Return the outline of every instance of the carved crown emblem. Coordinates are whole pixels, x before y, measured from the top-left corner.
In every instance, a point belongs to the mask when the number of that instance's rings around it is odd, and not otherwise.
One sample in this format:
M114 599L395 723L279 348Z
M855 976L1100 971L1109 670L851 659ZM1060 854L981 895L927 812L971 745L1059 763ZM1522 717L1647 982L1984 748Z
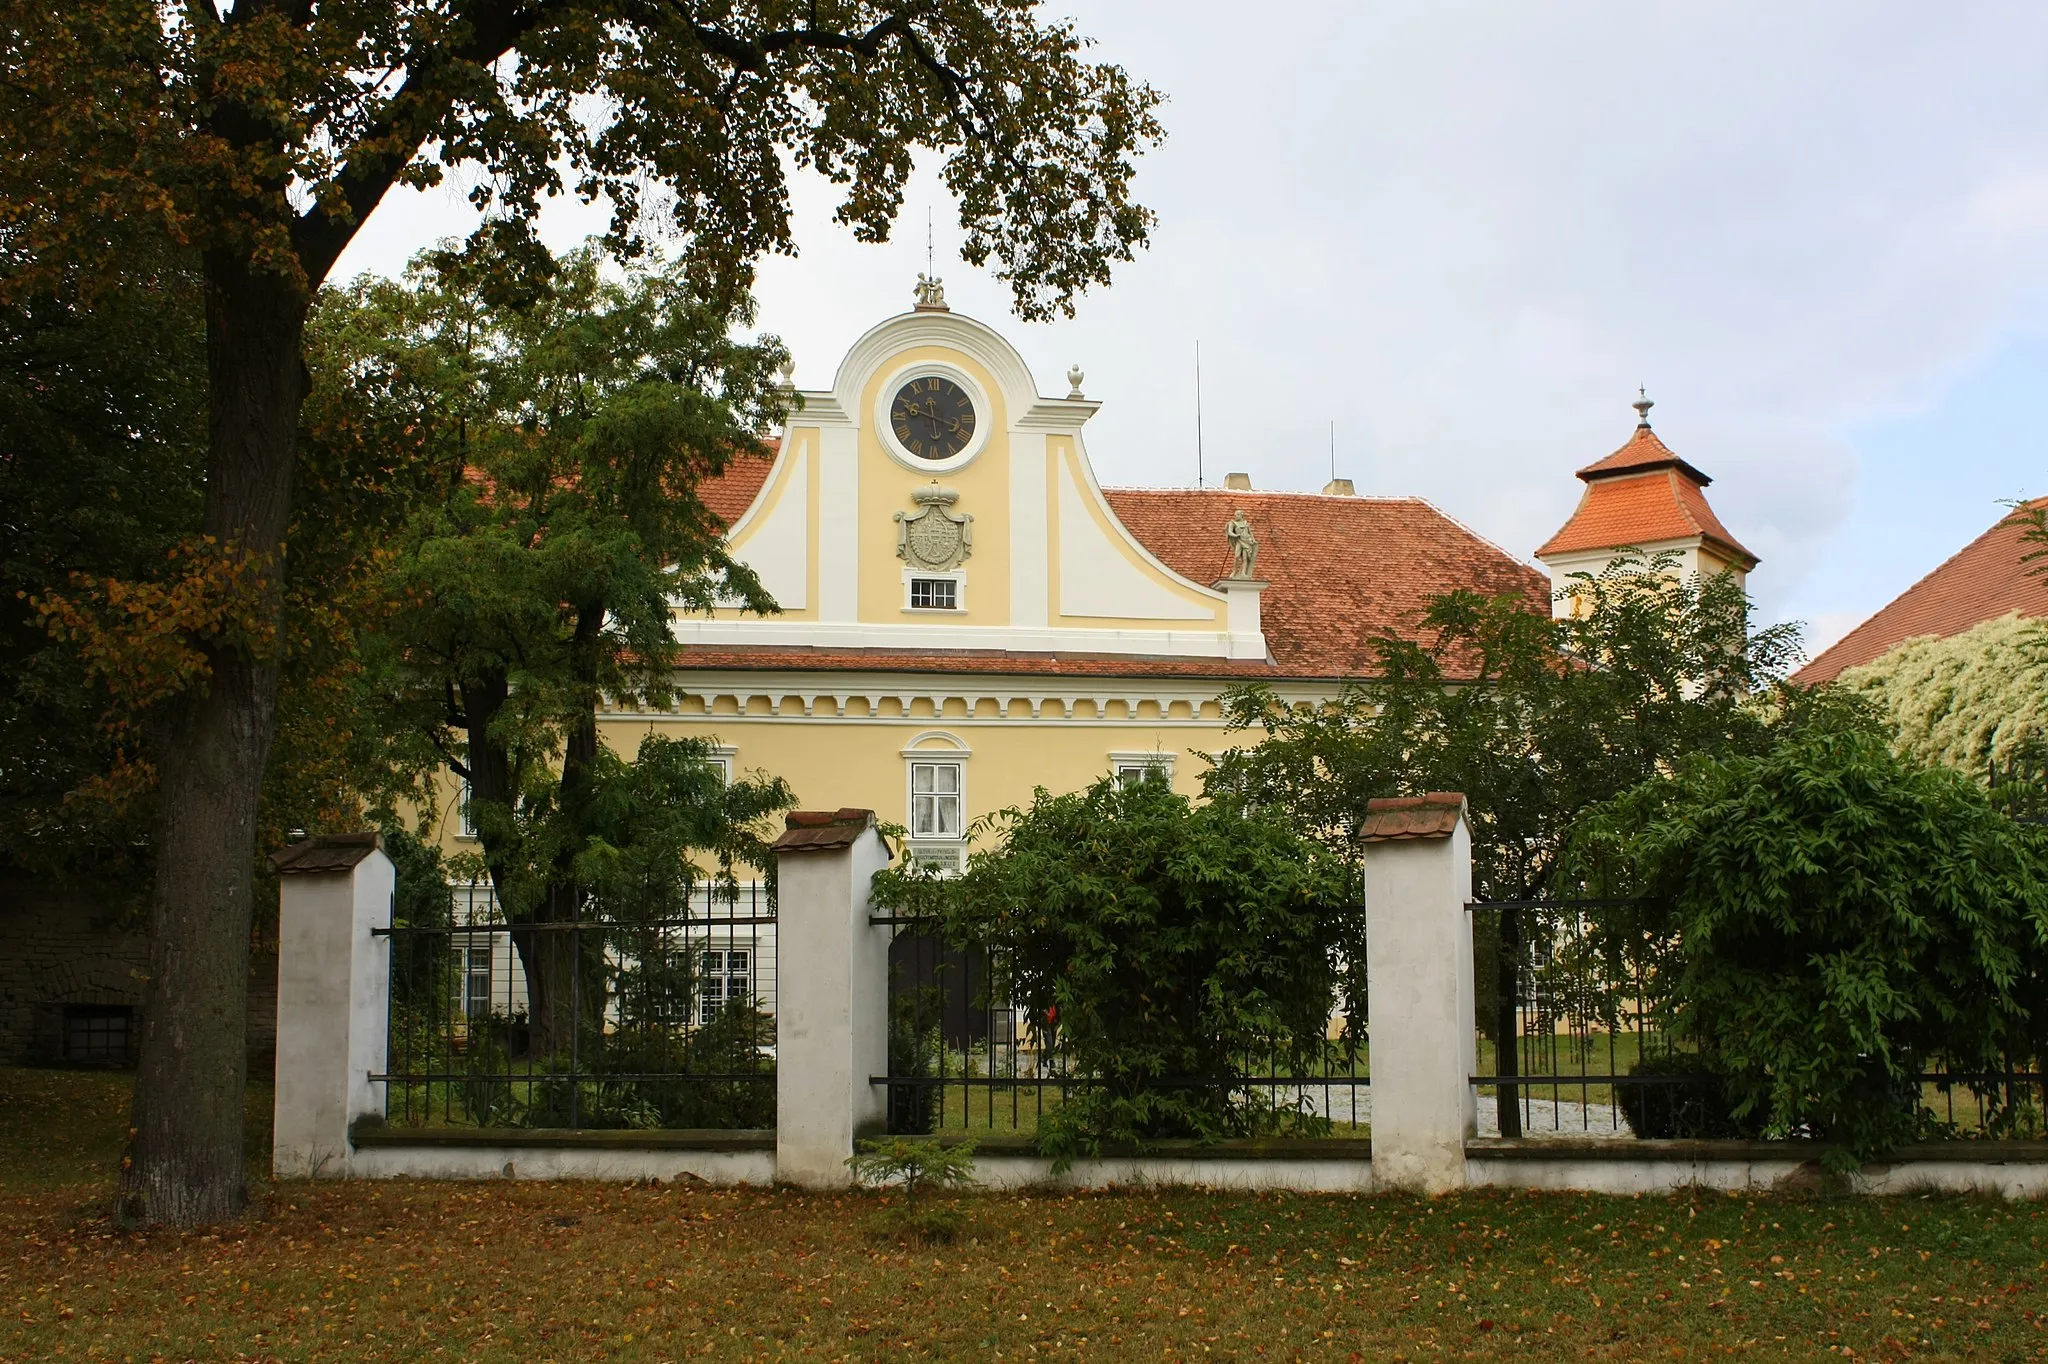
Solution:
M971 556L971 515L950 510L960 497L956 491L943 488L934 479L928 486L915 490L910 496L922 509L913 515L898 510L893 516L899 527L897 555L913 568L936 572L951 571Z

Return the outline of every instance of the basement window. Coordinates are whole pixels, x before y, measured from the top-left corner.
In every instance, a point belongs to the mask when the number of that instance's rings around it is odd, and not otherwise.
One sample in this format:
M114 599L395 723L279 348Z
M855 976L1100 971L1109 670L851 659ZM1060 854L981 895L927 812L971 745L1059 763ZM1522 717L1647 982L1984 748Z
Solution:
M954 611L958 609L958 582L951 578L931 578L915 577L910 580L910 609Z
M125 1066L132 1059L134 1010L128 1006L94 1005L70 1005L63 1008L62 1056L67 1063L94 1066Z

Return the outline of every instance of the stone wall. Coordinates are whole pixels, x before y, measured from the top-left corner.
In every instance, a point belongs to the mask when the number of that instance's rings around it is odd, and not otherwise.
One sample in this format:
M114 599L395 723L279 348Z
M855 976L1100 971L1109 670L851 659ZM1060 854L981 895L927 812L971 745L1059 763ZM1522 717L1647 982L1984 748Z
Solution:
M83 894L0 872L0 1064L48 1064L64 1062L66 1007L97 1006L132 1009L137 1019L129 1035L137 1038L148 952L138 917ZM275 1046L276 980L275 942L267 939L252 947L248 1015L251 1077L268 1078Z

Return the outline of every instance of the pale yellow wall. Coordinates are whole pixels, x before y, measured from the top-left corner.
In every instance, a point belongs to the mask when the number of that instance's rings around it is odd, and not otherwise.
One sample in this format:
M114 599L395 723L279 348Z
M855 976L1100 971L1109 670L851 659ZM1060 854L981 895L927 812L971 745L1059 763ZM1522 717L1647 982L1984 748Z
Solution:
M1021 718L999 723L967 723L964 703L955 700L943 717L926 714L929 705L914 706L911 718L880 723L853 723L788 716L762 721L729 717L621 719L600 726L608 744L630 756L645 735L710 738L733 748L735 773L762 770L787 780L805 809L869 808L887 823L908 824L907 747L930 730L943 731L965 743L965 808L969 820L1011 805L1029 805L1036 785L1057 792L1079 789L1112 772L1111 752L1164 752L1174 755L1172 786L1186 795L1199 796L1206 764L1199 755L1248 742L1247 733L1225 731L1212 700L1204 708L1211 718L1205 723L1065 723ZM947 758L953 745L936 737L918 745L920 756ZM1150 701L1139 708L1148 717L1158 703Z
M853 417L860 427L858 446L860 542L858 612L860 621L885 625L934 619L946 625L1000 626L1010 624L1010 414L995 376L965 352L948 347L926 346L903 350L880 367L863 388ZM930 362L946 363L973 376L985 399L976 420L987 425L987 443L965 467L944 474L911 470L885 450L872 418L886 381L904 366ZM973 515L971 556L963 566L967 574L967 610L936 617L904 611L903 562L897 555L896 510L914 515L920 508L910 500L911 493L935 480L961 496L953 511Z

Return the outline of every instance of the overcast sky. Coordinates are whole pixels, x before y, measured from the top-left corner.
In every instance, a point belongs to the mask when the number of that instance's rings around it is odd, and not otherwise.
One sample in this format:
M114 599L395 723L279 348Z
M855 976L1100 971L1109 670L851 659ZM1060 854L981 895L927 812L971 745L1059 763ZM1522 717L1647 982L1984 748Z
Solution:
M1007 292L953 257L954 213L935 177L918 181L895 242L864 248L828 221L832 199L817 185L800 194L799 257L763 269L761 324L792 345L800 386L825 387L847 346L874 321L908 306L931 208L950 303L1007 331L1048 394L1076 362L1103 408L1086 435L1104 483L1182 485L1195 480L1194 342L1201 341L1206 471L1247 470L1259 488L1315 490L1329 477L1329 422L1336 421L1336 469L1368 494L1418 494L1522 556L1567 517L1581 487L1571 473L1627 439L1637 384L1647 385L1659 434L1716 480L1709 495L1731 530L1765 561L1750 583L1767 617L1805 619L1815 648L1833 639L1998 518L1998 499L2048 491L2039 441L2048 413L2048 4L1652 2L1201 3L1184 0L1060 0L1101 52L1168 92L1168 142L1144 162L1139 193L1161 216L1151 249L1065 323L1025 326L1007 315ZM392 274L417 247L468 226L457 192L389 200L342 264ZM564 246L602 225L593 212L550 211L544 234Z

